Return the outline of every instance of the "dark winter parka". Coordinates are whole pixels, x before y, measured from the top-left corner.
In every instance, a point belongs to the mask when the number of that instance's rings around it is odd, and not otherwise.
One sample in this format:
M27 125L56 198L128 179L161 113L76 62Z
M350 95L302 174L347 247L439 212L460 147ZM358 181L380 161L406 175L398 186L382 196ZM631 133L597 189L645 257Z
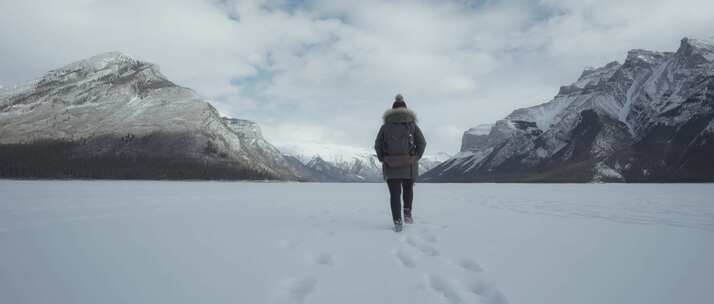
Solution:
M418 168L418 161L422 156L425 150L426 144L425 138L416 123L416 114L412 111L406 108L398 108L387 110L383 116L383 124L378 133L375 143L375 151L380 162L382 162L382 170L384 179L414 179L419 175ZM409 153L411 155L388 155L385 148L393 138L390 134L395 134L397 128L409 128L414 139L415 149ZM385 162L385 158L393 157L410 157L412 161L407 164L397 166L391 165Z

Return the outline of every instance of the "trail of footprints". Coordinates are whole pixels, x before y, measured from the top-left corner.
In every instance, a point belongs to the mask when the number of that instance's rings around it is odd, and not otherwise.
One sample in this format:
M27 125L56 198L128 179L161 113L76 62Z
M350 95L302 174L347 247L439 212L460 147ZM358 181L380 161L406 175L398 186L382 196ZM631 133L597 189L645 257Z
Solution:
M305 303L306 299L314 292L318 282L317 276L311 274L302 276L292 277L284 280L278 287L277 296L274 302L277 303ZM331 254L323 253L311 257L310 260L315 265L327 267L333 266L334 262Z
M392 251L398 263L402 266L409 269L419 271L419 259L430 259L434 262L457 268L464 275L453 278L427 272L423 274L425 285L431 291L450 304L471 303L473 297L463 296L471 294L478 298L480 303L491 304L507 304L508 302L504 295L490 283L482 278L483 270L477 262L468 258L464 258L455 260L442 257L439 249L435 246L438 242L438 237L433 233L431 228L437 227L441 230L448 229L447 225L433 225L424 220L421 224L411 225L398 237L404 245ZM275 303L304 303L315 290L318 283L317 277L312 274L287 278L279 286ZM328 253L311 254L308 259L314 266L329 267L334 265L333 255ZM301 243L297 241L282 240L278 242L278 247L288 250L296 249ZM334 236L334 231L327 231L322 234L329 238ZM335 223L336 219L326 210L330 223ZM417 235L409 234L409 228L418 228ZM308 220L315 217L309 215Z
M490 283L481 278L483 270L477 262L468 258L453 260L441 257L441 253L435 245L438 241L438 237L427 228L421 228L416 236L408 234L400 238L405 246L397 248L393 252L399 264L410 269L419 270L419 258L429 259L433 262L447 264L460 270L464 275L459 278L451 278L432 273L424 273L425 285L433 292L450 304L468 303L474 302L464 295L470 294L476 296L480 303L493 304L507 304L508 302L504 295ZM441 229L445 229L449 226L440 226Z
M272 303L306 303L311 294L313 294L318 284L318 277L312 274L290 277L286 278L279 284L274 296ZM322 267L332 267L335 262L332 254L328 253L320 253L318 254L308 254L307 259L311 265ZM295 250L302 243L294 240L280 240L277 244L279 248L286 250ZM324 210L323 215L327 217L329 223L337 223L337 220L330 210ZM331 230L323 230L318 233L328 239L333 237L335 233ZM313 221L319 217L313 214L306 217L307 220Z

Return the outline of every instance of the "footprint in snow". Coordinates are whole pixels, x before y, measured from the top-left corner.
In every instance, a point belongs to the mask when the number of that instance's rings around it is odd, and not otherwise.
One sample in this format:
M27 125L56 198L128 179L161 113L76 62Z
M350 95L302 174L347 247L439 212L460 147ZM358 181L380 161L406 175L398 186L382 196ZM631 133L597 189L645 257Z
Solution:
M427 281L427 284L432 291L446 298L449 303L456 304L461 303L462 301L457 290L451 285L449 281L444 278L440 276L431 274L427 274L425 277Z
M416 239L411 236L407 236L404 240L409 245L415 248L425 255L434 257L439 255L440 254L439 250L434 247L427 244L416 241Z
M416 264L414 260L414 257L405 250L401 248L397 249L394 253L397 259L400 263L402 265L405 267L409 268L413 268L417 265Z
M327 266L331 266L335 263L334 262L332 255L327 253L322 253L312 258L314 264L318 265Z
M462 268L468 271L473 272L482 272L483 270L478 263L477 263L473 260L466 258L459 260L456 264Z
M409 246L416 247L417 245L416 241L412 236L408 236L403 239Z
M307 298L313 293L317 284L317 277L310 275L295 278L291 278L284 281L278 286L277 299L276 303L304 303Z
M421 236L421 238L424 240L430 243L435 243L439 240L438 239L435 235L428 233L426 233Z
M473 279L462 282L468 291L481 297L482 303L491 304L507 304L508 302L505 296L497 289L492 285L484 280L478 279Z
M421 244L417 247L423 254L434 257L439 256L440 253L439 250L431 246L425 244Z

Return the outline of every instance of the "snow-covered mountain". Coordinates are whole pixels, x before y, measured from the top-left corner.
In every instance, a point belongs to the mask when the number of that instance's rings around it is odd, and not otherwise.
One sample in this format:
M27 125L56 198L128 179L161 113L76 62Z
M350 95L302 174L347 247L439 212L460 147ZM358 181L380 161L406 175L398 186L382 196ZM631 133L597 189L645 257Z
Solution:
M322 181L363 182L377 182L382 181L382 165L378 160L373 149L334 144L306 143L287 143L279 145L279 149L287 156L292 158L297 166L304 166L303 175ZM435 154L425 154L419 163L420 172L426 172L450 157L447 153L437 153Z
M714 181L714 160L711 156L714 152L714 43L711 39L703 40L683 38L677 52L659 52L635 49L628 52L624 63L613 62L599 68L585 70L576 82L563 87L551 101L533 107L518 109L486 130L485 126L476 127L465 132L460 153L422 176L429 181L661 181Z
M0 88L0 172L3 176L42 177L135 178L239 178L298 179L296 172L274 147L263 140L258 127L250 121L222 118L214 107L191 90L174 84L160 73L158 66L138 60L118 52L110 52L79 61L52 71L34 81L14 87Z
M359 182L372 182L381 180L381 165L371 149L335 144L305 143L285 143L278 146L284 155L295 158L297 166L303 166L303 175L310 176L320 181Z

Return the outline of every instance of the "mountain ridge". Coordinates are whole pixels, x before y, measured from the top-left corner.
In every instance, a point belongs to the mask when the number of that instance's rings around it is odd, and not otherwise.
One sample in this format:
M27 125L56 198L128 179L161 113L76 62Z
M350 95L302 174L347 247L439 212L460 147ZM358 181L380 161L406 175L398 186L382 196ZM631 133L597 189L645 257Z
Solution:
M295 142L279 144L278 147L284 155L291 157L300 166L304 166L307 175L316 176L319 181L363 182L382 182L382 166L372 148L364 148L338 144L300 143ZM444 153L437 153L433 154L426 154L419 162L420 172L425 172L434 167L450 156Z
M0 167L2 176L29 177L45 177L140 178L279 179L298 180L295 170L278 154L278 160L260 152L270 151L269 143L246 124L231 126L231 121L223 119L209 101L198 96L193 90L176 85L164 76L157 65L139 60L120 52L107 52L50 71L40 78L13 87L0 89L0 142L3 158ZM40 148L57 150L56 155L46 155ZM77 170L77 162L90 164L81 170ZM40 155L53 161L38 161ZM49 172L40 166L55 168ZM249 141L250 136L260 137Z

